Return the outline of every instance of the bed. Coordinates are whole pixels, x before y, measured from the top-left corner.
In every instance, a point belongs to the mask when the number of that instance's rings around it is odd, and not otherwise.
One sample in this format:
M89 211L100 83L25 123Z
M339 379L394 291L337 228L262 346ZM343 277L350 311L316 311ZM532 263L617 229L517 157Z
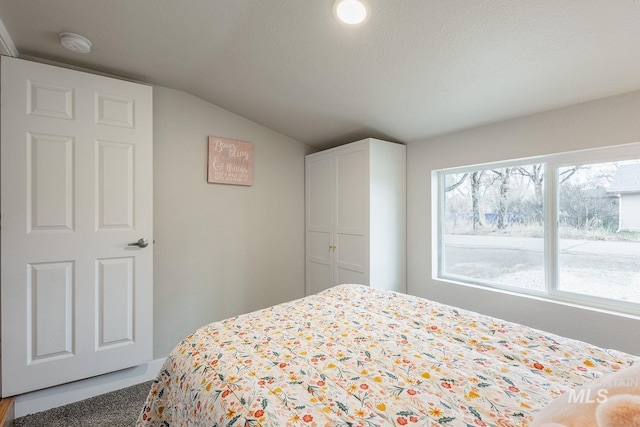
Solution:
M556 397L574 387L633 364L639 358L416 297L357 285L341 285L311 296L204 326L180 342L167 358L152 386L138 420L138 426L318 426L489 426L512 427L529 425L535 413Z

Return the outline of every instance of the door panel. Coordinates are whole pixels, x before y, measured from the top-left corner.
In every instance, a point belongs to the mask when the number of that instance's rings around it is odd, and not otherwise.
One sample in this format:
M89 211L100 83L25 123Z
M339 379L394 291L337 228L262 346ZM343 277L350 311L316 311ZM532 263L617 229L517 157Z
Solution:
M308 258L316 262L329 264L331 256L330 245L331 247L330 233L324 232L309 231L307 235L308 241Z
M98 342L98 348L103 349L111 345L132 342L134 334L133 327L133 275L135 258L131 257L98 260L98 278L97 283L99 296L98 300L99 304L96 319Z
M74 194L73 155L73 147L74 143L73 138L39 134L29 134L27 150L27 198L28 231L71 231L73 227L73 198Z
M113 126L116 126L130 128L134 128L134 100L130 98L120 98L101 93L96 93L96 123Z
M98 141L96 173L98 210L98 230L114 229L129 230L134 228L133 220L134 204L134 161L133 157L135 148L134 144L102 141Z
M152 242L152 95L150 87L12 58L2 57L1 238L2 396L9 396L134 366L152 360L152 247L143 248L127 246L143 237Z
M73 354L73 295L74 287L72 262L59 262L55 263L29 264L28 278L27 301L28 361L31 363L48 359L69 356Z
M337 202L336 211L336 227L339 233L350 233L364 235L365 223L364 213L365 211L365 177L363 173L365 169L365 153L361 147L359 150L336 154L336 198Z
M365 246L364 237L359 235L338 234L336 247L336 260L338 267L345 268L363 273L364 273L365 263L365 256L363 248Z
M307 264L308 284L307 295L315 294L332 286L332 271L330 266L326 264L309 261Z
M328 156L326 157L315 158L307 163L307 190L309 195L307 216L308 226L314 230L331 231L333 221L332 214L332 209L333 205L332 198L333 169L332 164L332 158Z
M72 88L37 82L38 81L27 80L27 114L62 119L74 120L74 99L73 95L74 91Z

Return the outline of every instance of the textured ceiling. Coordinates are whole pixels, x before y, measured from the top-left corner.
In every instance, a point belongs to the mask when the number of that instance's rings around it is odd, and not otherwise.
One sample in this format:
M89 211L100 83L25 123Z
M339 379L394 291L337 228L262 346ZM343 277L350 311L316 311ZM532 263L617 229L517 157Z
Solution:
M58 61L150 83L183 90L304 143L323 148L369 136L410 143L447 132L640 89L640 0L367 0L372 14L366 24L353 29L339 24L332 16L330 0L0 0L0 17L19 54ZM58 32L73 31L92 39L93 51L85 55L67 51L58 43Z

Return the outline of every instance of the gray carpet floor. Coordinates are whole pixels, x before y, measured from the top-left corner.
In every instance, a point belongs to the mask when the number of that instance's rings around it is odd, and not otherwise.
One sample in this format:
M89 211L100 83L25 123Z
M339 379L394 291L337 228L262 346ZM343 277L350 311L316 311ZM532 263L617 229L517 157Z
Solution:
M91 398L61 407L38 413L25 416L14 420L14 427L65 427L69 426L78 427L103 426L126 427L134 426L151 386L151 382L144 383Z

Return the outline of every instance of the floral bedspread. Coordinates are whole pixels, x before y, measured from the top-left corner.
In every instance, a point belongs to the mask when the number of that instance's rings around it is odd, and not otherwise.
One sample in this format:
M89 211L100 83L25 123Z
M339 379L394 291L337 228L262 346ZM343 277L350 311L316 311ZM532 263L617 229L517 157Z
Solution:
M357 285L341 285L312 296L204 326L178 344L169 356L153 384L137 423L141 426L335 426L528 426L535 413L559 394L604 374L633 364L635 357L419 298Z

